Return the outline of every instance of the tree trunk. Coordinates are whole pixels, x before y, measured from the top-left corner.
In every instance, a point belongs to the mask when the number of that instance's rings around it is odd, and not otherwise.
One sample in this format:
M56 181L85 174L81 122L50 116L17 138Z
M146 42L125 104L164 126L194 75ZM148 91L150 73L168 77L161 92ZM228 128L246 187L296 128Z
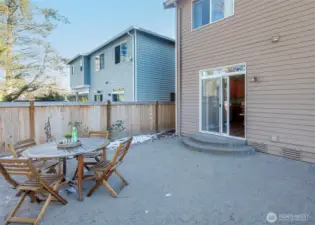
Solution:
M15 0L8 0L6 1L7 11L7 15L8 15L7 19L6 42L6 51L5 58L6 56L5 63L5 69L6 83L5 81L6 87L8 87L10 82L9 82L11 77L12 79L13 58L12 54L13 44L13 29L14 23L15 17L14 19L14 14L17 9L17 4Z

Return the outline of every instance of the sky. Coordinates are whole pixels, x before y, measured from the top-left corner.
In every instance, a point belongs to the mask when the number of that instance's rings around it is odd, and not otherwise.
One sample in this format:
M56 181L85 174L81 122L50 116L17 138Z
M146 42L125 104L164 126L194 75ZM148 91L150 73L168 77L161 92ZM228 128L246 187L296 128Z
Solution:
M40 7L54 8L61 14L67 17L71 24L60 25L49 38L52 45L63 57L71 58L80 53L84 53L89 51L100 45L117 34L131 26L138 26L163 35L175 38L175 11L171 9L164 10L163 5L164 0L32 0L32 2ZM68 86L68 78L63 78L62 82L62 86Z
M80 53L88 52L98 46L105 42L124 30L131 26L137 26L175 39L175 9L164 9L163 4L164 0L78 0L31 0L32 3L42 8L51 8L55 9L69 20L71 24L62 24L54 30L48 38L54 48L64 57L71 58ZM69 76L59 76L58 75L57 84L65 88L69 87ZM3 77L3 71L0 71L0 77Z

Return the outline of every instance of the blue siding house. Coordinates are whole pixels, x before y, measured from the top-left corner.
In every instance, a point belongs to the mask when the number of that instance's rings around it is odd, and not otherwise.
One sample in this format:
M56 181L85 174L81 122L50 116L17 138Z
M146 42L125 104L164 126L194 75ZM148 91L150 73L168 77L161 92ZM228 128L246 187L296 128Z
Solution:
M79 100L81 95L90 101L105 101L109 100L114 102L131 101L175 101L175 41L172 39L141 28L134 27L130 27L110 40L86 54L80 54L71 59L68 63L70 66L70 86L73 94Z

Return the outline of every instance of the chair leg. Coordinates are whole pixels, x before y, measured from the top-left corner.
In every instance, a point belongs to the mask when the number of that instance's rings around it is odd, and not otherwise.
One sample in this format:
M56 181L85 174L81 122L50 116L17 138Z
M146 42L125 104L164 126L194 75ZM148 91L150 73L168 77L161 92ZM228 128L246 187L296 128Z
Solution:
M113 196L113 197L118 198L118 194L114 191L108 183L103 179L102 182L105 187Z
M98 178L96 182L92 188L90 190L87 195L87 197L90 197L98 187L102 184L102 179L104 178Z
M124 184L124 185L128 185L129 184L122 176L117 170L116 168L114 171L114 172L120 179Z
M8 217L5 222L4 224L6 225L10 223L10 220L13 216L14 218L14 216L18 210L21 206L25 199L27 195L27 192L23 192L22 196L21 196L19 201L17 205L12 212Z
M55 184L54 188L51 188L44 183L41 183L41 184L45 189L48 193L52 195L52 197L56 198L58 201L64 205L66 205L68 202L63 197L59 195L57 191L59 186L61 183L62 179L60 180Z
M18 197L20 197L21 196L23 192L22 191L18 191L15 196Z
M52 199L52 195L50 193L43 207L42 206L42 211L41 209L40 213L35 222L34 225L38 225L40 221L43 217L46 211L46 210Z
M77 167L72 178L72 180L75 180L78 172L78 168Z
M40 199L37 197L35 192L31 192L27 195L30 197L31 201L31 203L35 203L33 202L37 203L40 203Z
M46 200L46 201L41 211L34 224L34 225L38 225L41 220L43 217L46 211L48 206L53 199L51 198L54 197L57 199L58 202L64 203L59 200L59 198L59 197L63 199L58 193L58 197L59 196L58 198L55 196L54 195L51 191L56 192L58 190L59 186L61 183L62 179L60 179L55 185L52 189L52 191L50 188L45 190L47 190L50 193Z

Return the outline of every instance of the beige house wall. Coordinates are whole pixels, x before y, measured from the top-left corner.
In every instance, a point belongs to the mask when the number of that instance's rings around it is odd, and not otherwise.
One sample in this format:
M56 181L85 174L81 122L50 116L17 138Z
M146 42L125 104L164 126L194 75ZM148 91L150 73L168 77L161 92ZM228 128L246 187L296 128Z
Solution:
M178 117L180 133L185 136L199 131L199 70L241 63L247 63L246 129L247 139L249 143L268 153L279 155L285 155L289 157L306 161L315 162L315 0L266 0L262 1L254 0L235 0L235 15L192 31L191 0L181 0L177 9L179 29L178 40L180 47L178 63L178 82L179 104ZM280 35L280 41L272 43L272 37ZM250 79L256 76L260 82L251 83Z

